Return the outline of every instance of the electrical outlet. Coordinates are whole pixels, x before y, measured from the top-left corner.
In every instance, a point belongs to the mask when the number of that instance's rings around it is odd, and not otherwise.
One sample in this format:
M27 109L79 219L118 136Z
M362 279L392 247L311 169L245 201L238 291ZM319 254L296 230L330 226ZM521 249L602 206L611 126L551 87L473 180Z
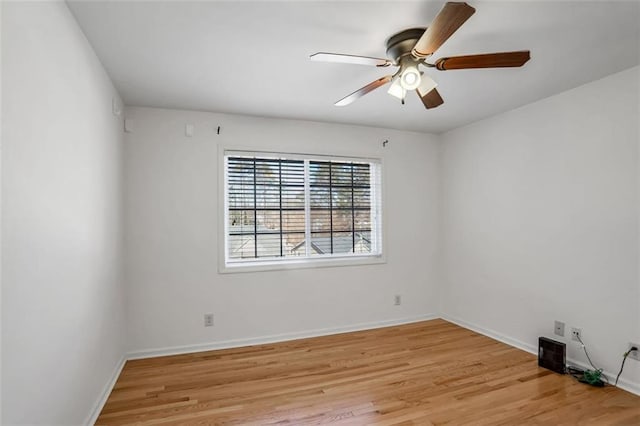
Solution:
M211 313L204 315L204 326L207 327L212 327L214 324L214 315Z
M558 321L556 320L554 323L554 334L558 335L559 336L564 336L565 334L565 324L564 322Z
M628 356L628 358L629 358L640 361L640 344L636 343L630 342L628 348L628 350L632 348L630 347L635 347L638 349L634 351L632 351L630 352Z
M571 338L573 341L577 341L580 342L581 338L581 329L574 327L572 327L571 330Z
M401 305L401 295L395 295L394 300L394 305Z

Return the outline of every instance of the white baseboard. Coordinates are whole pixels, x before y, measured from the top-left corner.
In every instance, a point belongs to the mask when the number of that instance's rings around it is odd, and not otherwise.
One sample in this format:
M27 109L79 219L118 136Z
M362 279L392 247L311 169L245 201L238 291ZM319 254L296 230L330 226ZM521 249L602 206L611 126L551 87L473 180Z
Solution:
M116 365L113 371L109 380L104 387L100 396L94 405L89 415L84 423L86 425L94 425L106 402L127 360L126 356L122 356Z
M533 354L537 356L537 347L494 331L468 322L458 318L447 315L441 315L441 318L445 320L478 333ZM640 384L628 380L620 377L617 387L640 396ZM589 369L593 368L579 360L567 358L569 364L578 366L584 369ZM612 384L615 380L616 374L605 370L602 372Z
M406 324L439 318L439 316L434 314L424 314L426 315L389 320L357 324L346 326L335 327L272 335L268 336L230 340L200 344L160 348L130 352L127 356L129 360L190 353L239 347L263 344L267 344L300 339L373 329L398 325Z
M471 330L506 344L536 355L537 355L537 347L535 346L510 337L497 332L493 330L478 326L458 318L442 314L441 318L464 328Z

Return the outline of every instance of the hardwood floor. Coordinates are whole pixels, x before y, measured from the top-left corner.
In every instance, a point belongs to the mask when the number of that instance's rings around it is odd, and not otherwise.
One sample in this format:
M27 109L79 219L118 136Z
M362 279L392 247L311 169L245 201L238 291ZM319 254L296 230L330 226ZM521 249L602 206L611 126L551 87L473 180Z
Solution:
M127 362L97 422L101 425L146 424L198 425L211 424L255 425L278 423L295 425L320 424L353 425L442 424L505 425L546 424L640 425L640 397L612 387L594 388L538 367L535 356L442 320L434 320L407 325L273 344L131 361Z

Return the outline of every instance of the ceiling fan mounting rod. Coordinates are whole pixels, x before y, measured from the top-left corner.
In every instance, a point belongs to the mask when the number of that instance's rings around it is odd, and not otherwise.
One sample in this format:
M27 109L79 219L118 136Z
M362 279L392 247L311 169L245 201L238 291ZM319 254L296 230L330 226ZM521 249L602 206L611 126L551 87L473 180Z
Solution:
M419 59L411 54L413 48L424 32L425 32L426 28L411 28L395 34L388 39L386 43L387 47L386 53L388 58L392 60L397 64L400 64L402 58L410 55L413 59Z

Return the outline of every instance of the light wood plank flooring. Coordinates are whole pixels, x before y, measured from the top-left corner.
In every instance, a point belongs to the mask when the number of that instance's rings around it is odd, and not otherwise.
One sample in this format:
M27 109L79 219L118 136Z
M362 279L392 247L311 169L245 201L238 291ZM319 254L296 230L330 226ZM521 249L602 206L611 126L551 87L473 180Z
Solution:
M246 425L280 424L393 425L403 424L542 425L576 424L587 425L640 425L640 397L613 387L597 389L538 367L535 356L442 320L433 320L400 326L273 344L131 361L127 362L97 422L101 425L146 424L198 425L213 424Z

